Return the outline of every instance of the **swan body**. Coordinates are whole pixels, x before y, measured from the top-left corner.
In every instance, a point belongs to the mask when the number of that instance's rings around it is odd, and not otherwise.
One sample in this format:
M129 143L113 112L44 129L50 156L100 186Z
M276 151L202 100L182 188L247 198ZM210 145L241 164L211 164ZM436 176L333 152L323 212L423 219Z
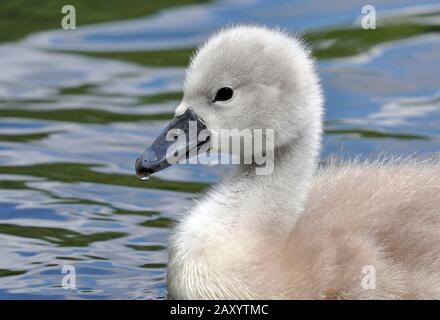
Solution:
M242 164L237 171L204 195L184 216L175 228L171 241L168 268L169 296L178 299L363 299L440 298L440 165L433 161L402 160L332 163L318 170L317 162L322 132L323 96L313 61L301 41L282 32L261 27L240 26L220 31L199 49L187 71L182 102L176 110L176 117L182 116L190 107L213 133L211 141L214 149L219 138L215 133L217 128L271 128L275 131L274 172L268 175L256 175L255 164ZM215 101L214 97L218 89L226 86L234 89L233 97L226 101ZM373 285L365 286L365 276L373 276Z
M247 218L229 217L231 222L222 221L216 216L248 214L227 206L234 193L227 183L212 191L180 223L173 238L169 268L169 293L174 298L199 299L440 299L440 170L438 164L413 160L399 161L388 160L365 163L356 162L334 163L320 169L313 180L305 208L293 227L284 225L285 221L271 220L275 215L262 209L254 208ZM364 267L375 267L375 289L365 289L362 285ZM257 202L250 194L242 197ZM298 214L292 210L288 210L293 217ZM265 197L265 201L276 201Z

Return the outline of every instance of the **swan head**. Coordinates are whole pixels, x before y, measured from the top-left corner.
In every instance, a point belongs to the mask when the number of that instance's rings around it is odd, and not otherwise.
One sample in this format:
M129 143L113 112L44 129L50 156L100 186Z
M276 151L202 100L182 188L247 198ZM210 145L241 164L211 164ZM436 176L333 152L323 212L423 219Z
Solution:
M224 152L220 140L222 130L235 130L234 135L246 129L272 130L273 134L273 144L275 149L295 142L298 137L306 135L312 149L318 149L321 129L322 94L314 64L309 52L299 39L277 30L254 26L239 26L220 31L199 48L188 67L184 84L182 101L175 111L175 118L165 130L137 160L136 167L139 176L152 174L174 163L165 156L165 151L173 142L166 138L167 132L174 129L183 132L188 131L187 121L192 120L198 123L196 131L209 130L209 142L192 141L190 136L179 146L187 145L186 156L191 149L197 149L207 145L215 151ZM175 147L172 151L180 148Z

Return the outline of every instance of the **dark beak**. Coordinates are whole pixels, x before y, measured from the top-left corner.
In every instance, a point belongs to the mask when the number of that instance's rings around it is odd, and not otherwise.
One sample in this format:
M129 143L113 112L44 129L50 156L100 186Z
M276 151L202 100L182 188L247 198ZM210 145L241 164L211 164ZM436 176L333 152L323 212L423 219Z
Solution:
M187 109L185 113L180 116L174 118L163 131L154 141L138 158L135 165L137 177L144 180L151 175L168 167L176 163L182 159L186 159L197 153L200 148L209 142L210 138L208 130L204 123L191 109Z

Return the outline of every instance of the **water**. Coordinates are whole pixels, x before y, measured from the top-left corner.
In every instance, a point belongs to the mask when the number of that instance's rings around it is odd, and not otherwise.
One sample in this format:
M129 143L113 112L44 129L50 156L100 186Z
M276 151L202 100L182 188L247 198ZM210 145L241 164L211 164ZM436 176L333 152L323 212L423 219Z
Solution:
M165 9L146 7L134 11L146 13L139 18L128 4L107 14L104 8L98 14L87 14L86 1L78 4L78 22L103 22L79 27L77 31L50 30L59 24L58 7L52 27L49 18L37 25L16 27L13 19L0 18L2 25L9 23L0 33L0 194L0 298L53 299L73 298L90 299L127 298L166 299L166 248L171 226L196 195L221 177L228 168L221 166L200 166L178 165L163 171L142 183L134 174L135 159L164 127L179 102L185 64L194 47L218 27L235 22L255 22L284 27L288 30L305 32L315 49L327 99L326 126L323 155L335 154L371 156L382 153L433 155L440 151L440 33L440 6L434 1L374 0L379 16L388 20L376 30L364 31L358 27L363 1L252 1L184 1L184 6L168 0ZM76 267L77 290L64 290L61 285L65 264ZM5 15L14 2L6 0L0 7L0 15ZM332 31L324 32L324 27L333 27Z

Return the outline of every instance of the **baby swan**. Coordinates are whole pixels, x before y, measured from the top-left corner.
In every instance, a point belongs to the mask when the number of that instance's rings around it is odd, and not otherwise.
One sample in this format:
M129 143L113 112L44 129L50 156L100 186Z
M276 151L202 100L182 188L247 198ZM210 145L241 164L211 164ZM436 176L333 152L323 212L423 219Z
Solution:
M179 128L184 131L188 129L187 120L198 122L198 131L206 128L212 132L209 146L218 148L218 129L274 129L274 171L267 175L257 175L255 163L241 165L238 171L205 195L180 221L171 240L168 274L169 296L178 299L361 299L440 298L440 166L435 163L423 163L415 161L332 164L323 169L316 169L322 131L323 100L319 81L313 61L300 41L281 32L259 27L240 26L220 31L198 50L187 71L183 100L176 110L176 117L165 130ZM162 133L135 163L138 176L148 175L172 165L164 159L168 143ZM200 148L201 144L187 139L190 150Z

